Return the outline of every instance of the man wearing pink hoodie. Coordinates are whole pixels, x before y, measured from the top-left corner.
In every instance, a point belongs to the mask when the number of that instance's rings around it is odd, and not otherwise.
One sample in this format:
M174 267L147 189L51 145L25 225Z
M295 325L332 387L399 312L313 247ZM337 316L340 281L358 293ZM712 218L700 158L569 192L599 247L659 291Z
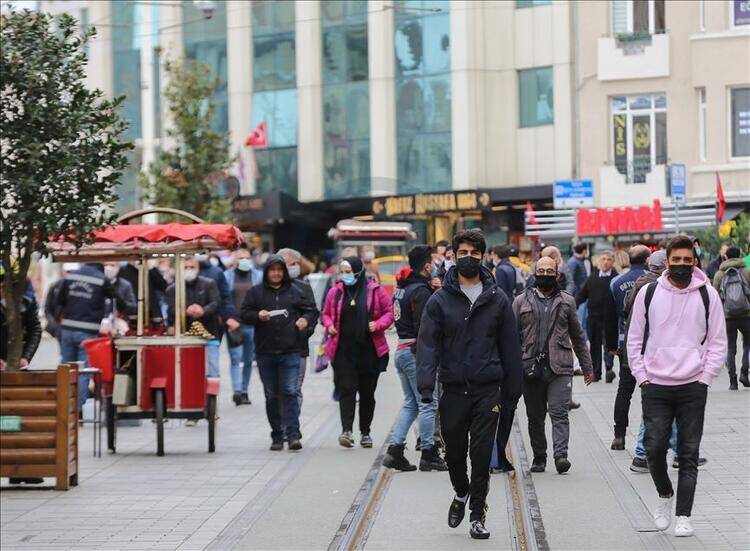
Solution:
M636 296L627 338L627 348L631 371L642 391L642 403L645 428L644 444L650 472L659 496L653 519L658 530L666 530L671 522L674 492L667 470L666 456L673 420L676 420L679 454L679 470L677 491L675 536L693 536L690 520L697 479L698 452L702 435L708 387L722 368L727 350L724 315L720 297L701 270L695 267L697 261L691 239L678 235L667 244L667 271L655 282L643 287Z

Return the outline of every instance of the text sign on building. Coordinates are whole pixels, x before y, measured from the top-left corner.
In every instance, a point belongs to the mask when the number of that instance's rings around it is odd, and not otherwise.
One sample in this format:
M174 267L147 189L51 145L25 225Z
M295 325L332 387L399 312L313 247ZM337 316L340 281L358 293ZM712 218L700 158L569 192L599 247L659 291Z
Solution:
M750 25L750 0L733 0L733 11L734 25L737 26L746 25Z
M579 209L576 214L577 236L626 234L635 233L651 233L663 231L662 212L660 201L655 199L652 206L586 209Z
M684 204L686 193L686 164L676 163L670 165L669 169L670 181L670 194L674 201L679 204Z
M404 196L397 196L373 200L372 211L375 218L387 218L417 215L434 214L448 212L457 212L485 210L491 207L491 200L488 194L471 191L458 192L423 194Z
M554 208L558 209L571 208L594 207L593 181L589 180L559 180L554 182Z

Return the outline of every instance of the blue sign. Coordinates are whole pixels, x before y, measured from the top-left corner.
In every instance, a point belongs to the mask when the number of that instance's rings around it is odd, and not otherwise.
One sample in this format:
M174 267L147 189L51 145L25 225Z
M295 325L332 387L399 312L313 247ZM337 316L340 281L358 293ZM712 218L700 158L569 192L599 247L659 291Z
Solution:
M554 190L553 192L555 208L571 208L594 207L593 181L589 180L573 180L565 181L559 180L554 182Z
M670 195L674 201L680 203L684 202L686 194L686 165L679 163L677 164L671 164L669 172L670 176Z

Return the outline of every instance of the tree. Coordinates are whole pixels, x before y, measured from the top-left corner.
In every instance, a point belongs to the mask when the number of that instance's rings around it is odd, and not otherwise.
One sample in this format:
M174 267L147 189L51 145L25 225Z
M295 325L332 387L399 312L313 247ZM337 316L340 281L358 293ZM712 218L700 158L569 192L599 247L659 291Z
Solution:
M45 254L45 245L52 235L65 235L79 246L89 240L91 232L111 222L114 215L115 187L121 171L127 164L125 151L133 147L118 139L126 126L116 111L123 98L108 101L100 90L89 90L84 85L86 57L84 46L95 34L95 29L81 33L75 19L68 15L57 16L25 10L0 14L0 153L2 170L0 174L0 230L4 291L9 338L7 369L18 368L23 342L20 308L27 285L27 276L32 255L36 251Z
M139 183L145 191L147 201L151 204L176 208L189 212L209 221L227 222L230 217L231 203L223 195L221 186L224 174L234 161L229 154L228 134L215 131L212 127L217 102L210 99L220 83L219 79L211 76L211 70L208 65L190 59L183 62L165 62L165 68L169 83L165 91L167 105L173 123L166 131L167 141L173 147L161 151L148 170L139 174Z
M695 234L700 240L702 248L712 255L718 255L721 243L728 242L739 247L744 255L750 243L750 216L743 212L736 219L727 221L720 225L712 226L708 228L696 231Z

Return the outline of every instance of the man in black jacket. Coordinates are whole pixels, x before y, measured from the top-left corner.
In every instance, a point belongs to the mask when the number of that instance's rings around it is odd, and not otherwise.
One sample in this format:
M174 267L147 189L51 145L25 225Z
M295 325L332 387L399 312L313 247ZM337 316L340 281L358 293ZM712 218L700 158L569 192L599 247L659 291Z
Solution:
M304 333L316 321L315 306L292 281L283 256L273 255L265 262L262 285L253 286L246 295L241 310L242 323L255 326L255 346L257 363L264 388L268 421L271 426L272 451L282 450L285 435L288 442L289 451L302 449L299 419L300 405L298 394L300 332Z
M449 510L449 526L457 527L463 519L467 502L470 498L471 519L470 536L476 539L487 539L490 534L484 527L491 455L501 407L515 408L521 393L522 368L518 331L508 298L497 287L490 271L480 265L486 246L482 232L478 229L462 230L454 236L452 248L456 256L456 266L447 272L442 287L428 301L423 314L417 342L418 389L423 402L433 400L437 367L443 391L439 406L441 429L446 446L446 459L452 484L456 493ZM471 460L471 483L466 472L467 452Z
M31 361L40 343L42 330L38 315L38 307L36 302L28 295L23 295L21 303L21 309L22 331L23 344L21 358L19 363L21 368L27 367ZM4 370L7 359L9 335L6 316L4 284L0 276L0 367Z
M613 369L614 355L617 350L617 313L614 298L610 289L610 283L618 274L614 267L614 254L610 251L604 251L599 256L599 269L594 268L576 298L577 305L588 301L587 333L590 344L590 350L594 373L594 382L600 381L602 373L602 349L604 345L604 361L606 369L606 382L611 383L616 377Z
M498 262L495 266L495 279L499 288L504 291L511 302L514 300L518 288L517 281L517 274L515 268L509 259L510 253L510 248L506 245L499 245L493 248L493 252L498 257Z
M185 329L189 329L193 322L199 321L214 338L220 338L221 332L218 322L218 315L220 307L220 298L217 286L214 281L199 275L199 261L194 257L189 257L184 260L183 269L183 276L185 280L185 303L186 325ZM166 290L168 313L168 333L173 334L176 315L175 306L175 284L171 284ZM209 367L209 376L214 376Z

